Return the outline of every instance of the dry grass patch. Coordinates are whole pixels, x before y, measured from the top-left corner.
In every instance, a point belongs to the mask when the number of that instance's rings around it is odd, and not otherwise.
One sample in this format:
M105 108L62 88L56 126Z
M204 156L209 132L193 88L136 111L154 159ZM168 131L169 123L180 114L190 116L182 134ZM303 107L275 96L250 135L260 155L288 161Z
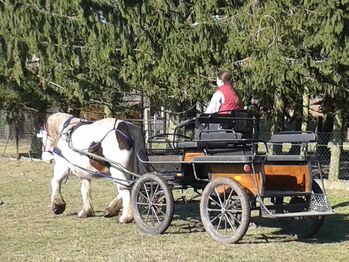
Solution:
M284 233L277 221L262 219L255 217L253 219L259 227L251 228L239 243L234 245L223 245L214 241L206 234L200 221L197 201L184 204L180 199L177 203L174 220L165 235L157 236L149 236L142 234L134 223L125 225L118 223L116 218L103 218L103 211L114 195L115 188L110 181L94 179L92 183L93 201L97 217L85 219L78 219L76 215L80 208L79 180L71 176L62 189L67 205L66 211L61 215L57 216L52 213L49 207L50 182L52 165L41 162L17 161L0 160L0 261L158 261L311 261L348 261L349 235L349 191L329 191L330 201L337 214L327 219L316 239L301 242ZM181 191L176 193L176 198L182 195Z

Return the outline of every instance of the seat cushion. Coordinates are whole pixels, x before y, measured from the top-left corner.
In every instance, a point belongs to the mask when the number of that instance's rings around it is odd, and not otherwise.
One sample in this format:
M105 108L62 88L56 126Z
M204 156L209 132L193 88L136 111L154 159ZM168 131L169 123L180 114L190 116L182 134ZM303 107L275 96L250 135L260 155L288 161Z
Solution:
M197 157L193 158L193 162L196 163L248 163L252 161L253 159L253 155L215 155L213 156Z
M182 142L178 142L177 147L177 148L184 149L193 148L197 148L198 146L196 141L180 141Z
M303 162L307 160L307 158L305 156L301 155L268 155L266 158L267 161L275 161L280 162L285 161L285 162L289 161L294 162L292 161L299 162Z

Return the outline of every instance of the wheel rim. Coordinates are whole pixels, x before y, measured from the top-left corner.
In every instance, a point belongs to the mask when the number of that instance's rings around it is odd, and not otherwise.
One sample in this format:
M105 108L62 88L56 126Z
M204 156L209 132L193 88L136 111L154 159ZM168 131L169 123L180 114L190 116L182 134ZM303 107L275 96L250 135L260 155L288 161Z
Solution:
M165 192L161 185L155 181L145 181L142 185L137 194L136 201L136 205L140 216L144 224L148 227L156 227L164 221L166 217L167 204L166 199Z
M241 200L236 191L230 186L223 184L215 187L210 191L207 204L207 215L209 224L220 237L229 237L235 234L242 222L242 216L243 212Z

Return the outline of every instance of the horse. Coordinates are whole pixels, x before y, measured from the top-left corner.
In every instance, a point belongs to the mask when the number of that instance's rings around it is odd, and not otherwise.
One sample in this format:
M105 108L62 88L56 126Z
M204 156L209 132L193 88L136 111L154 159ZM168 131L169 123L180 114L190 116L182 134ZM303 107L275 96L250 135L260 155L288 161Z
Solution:
M119 223L128 223L133 220L133 216L131 206L130 185L132 182L132 174L136 174L141 175L147 172L147 168L140 162L136 153L145 148L144 137L141 128L129 122L112 118L107 118L95 121L88 121L78 118L66 113L53 113L48 117L45 126L45 130L41 132L41 136L43 147L43 153L46 153L46 160L48 152L52 154L54 164L53 169L53 176L51 180L51 205L52 211L56 214L62 214L65 210L66 204L61 193L61 182L71 174L75 175L81 179L81 185L82 207L77 216L81 218L95 216L91 196L91 179L96 176L108 177L114 180L119 194L111 201L104 212L104 216L109 217L117 215L122 208L122 213L119 219Z

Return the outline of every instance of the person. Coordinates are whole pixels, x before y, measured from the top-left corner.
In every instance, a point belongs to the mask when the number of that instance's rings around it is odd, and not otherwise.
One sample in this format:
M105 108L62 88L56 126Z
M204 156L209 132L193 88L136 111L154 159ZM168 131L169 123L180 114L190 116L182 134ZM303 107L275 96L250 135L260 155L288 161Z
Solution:
M232 86L232 77L228 71L220 71L217 75L216 83L218 87L216 91L213 95L208 106L204 112L210 114L220 112L220 114L229 114L229 110L236 110L243 109L243 104L237 93L234 90Z

